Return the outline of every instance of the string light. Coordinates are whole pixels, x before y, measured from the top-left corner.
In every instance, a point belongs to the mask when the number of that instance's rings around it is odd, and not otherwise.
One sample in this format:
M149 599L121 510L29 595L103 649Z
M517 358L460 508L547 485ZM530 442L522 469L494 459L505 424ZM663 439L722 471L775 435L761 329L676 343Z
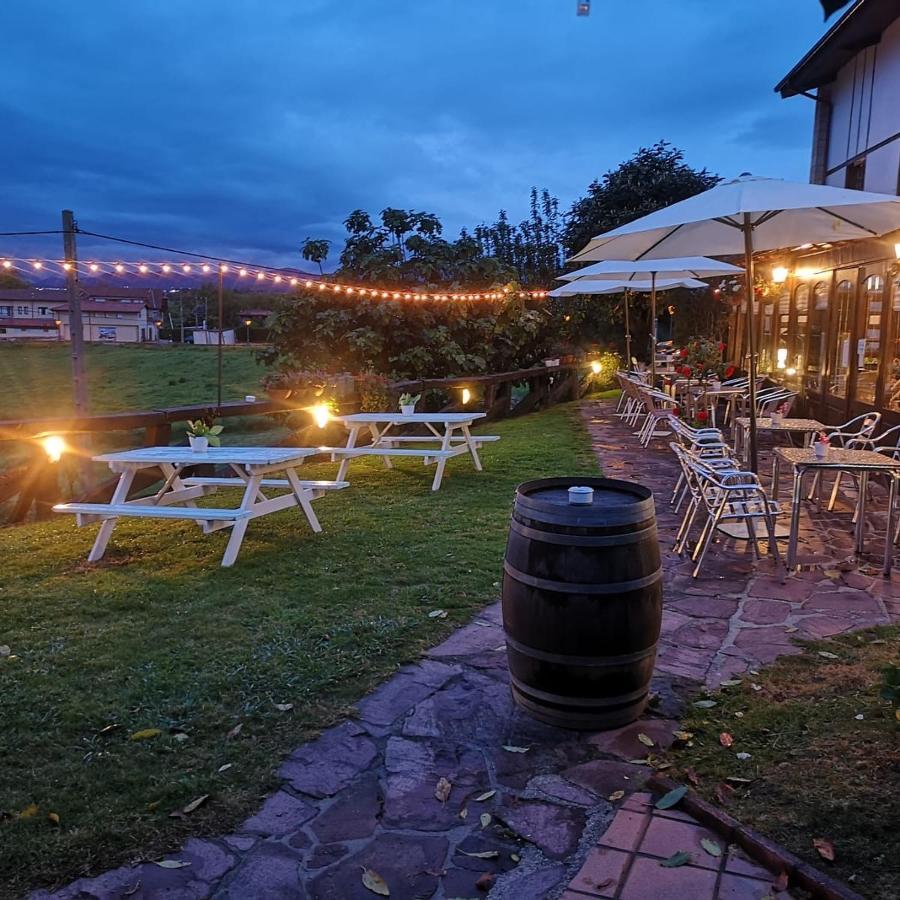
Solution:
M84 272L94 275L106 272L121 275L132 273L142 275L161 274L165 275L178 274L190 275L200 272L207 274L216 271L222 274L232 272L241 278L253 277L258 282L270 281L274 284L305 288L310 290L329 291L336 295L344 294L355 297L394 300L466 301L499 300L509 296L513 291L508 287L490 292L456 292L450 293L426 291L388 290L309 278L290 277L277 271L243 266L232 268L222 262L214 266L207 263L195 266L185 262L124 263L120 261L110 262L93 262L75 264L58 260L29 260L11 257L0 259L1 269L29 268L39 271ZM526 290L517 292L538 299L548 296L548 290Z

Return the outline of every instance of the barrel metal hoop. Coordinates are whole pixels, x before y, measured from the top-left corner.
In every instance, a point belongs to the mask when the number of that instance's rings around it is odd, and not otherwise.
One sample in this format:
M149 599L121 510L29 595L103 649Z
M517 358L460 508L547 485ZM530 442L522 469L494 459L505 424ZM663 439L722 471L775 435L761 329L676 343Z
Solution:
M582 535L559 532L546 531L532 528L524 524L514 516L511 522L511 530L523 536L540 542L563 545L603 547L610 546L628 545L640 542L654 534L656 529L655 523L639 531L606 535Z
M506 634L506 642L510 647L524 656L551 663L579 666L590 668L605 668L631 664L654 656L657 650L657 641L649 647L633 653L614 656L592 656L588 657L551 653L521 643Z
M581 698L544 692L525 683L511 672L511 679L513 683L523 694L534 697L561 707L579 706L584 707L603 707L622 706L640 699L647 695L650 686L645 686L633 692L609 698Z
M655 508L652 500L642 501L620 509L612 508L605 508L601 511L588 507L580 508L576 506L562 507L550 506L546 503L532 500L521 494L517 496L514 508L534 519L557 523L584 526L612 527L626 525L635 525L655 518Z
M640 578L627 581L606 584L565 582L540 578L526 574L517 569L504 559L504 572L517 581L540 590L545 590L558 593L592 595L605 595L626 593L642 589L661 581L662 577L662 568Z

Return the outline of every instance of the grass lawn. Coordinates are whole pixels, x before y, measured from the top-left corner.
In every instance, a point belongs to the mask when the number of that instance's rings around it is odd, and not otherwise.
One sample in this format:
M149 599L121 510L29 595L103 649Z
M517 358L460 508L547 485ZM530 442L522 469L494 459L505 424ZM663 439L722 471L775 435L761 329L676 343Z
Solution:
M691 780L685 769L691 766L699 779L699 791L715 803L717 789L727 777L750 778L749 784L737 783L727 811L806 860L850 884L866 898L897 898L900 872L900 726L889 703L879 698L882 667L896 663L900 628L895 625L807 645L803 655L787 657L712 696L717 705L709 709L694 708L683 724L694 736L691 745L669 755L676 778ZM835 846L835 863L822 860L812 842L823 838ZM728 750L719 742L721 733L733 735L734 745ZM751 753L750 760L737 761L737 752Z
M485 473L476 474L464 459L452 460L441 492L432 495L430 470L405 459L391 471L372 460L354 462L351 488L316 503L325 532L315 537L294 509L252 522L235 568L219 568L226 534L204 536L188 523L126 521L116 529L103 564L84 563L96 528L77 529L69 518L0 531L0 641L13 655L0 661L0 893L9 896L175 848L186 835L225 833L259 805L283 756L320 729L352 713L353 703L402 664L412 660L497 597L508 516L516 483L533 477L594 472L597 467L573 404L486 427L503 438L484 450ZM168 815L206 793L211 799L183 820ZM334 464L309 467L311 477L334 477ZM144 729L161 729L158 736L134 742L129 736ZM448 611L447 619L428 617L436 608Z
M215 347L174 346L123 346L88 344L86 348L86 367L89 377L90 409L95 413L180 405L216 401L217 367ZM72 412L71 364L69 344L15 344L0 342L0 383L4 388L0 398L0 419L25 418L66 415ZM243 347L225 348L223 370L223 399L242 399L248 393L261 395L260 381L266 370L256 363L253 350Z

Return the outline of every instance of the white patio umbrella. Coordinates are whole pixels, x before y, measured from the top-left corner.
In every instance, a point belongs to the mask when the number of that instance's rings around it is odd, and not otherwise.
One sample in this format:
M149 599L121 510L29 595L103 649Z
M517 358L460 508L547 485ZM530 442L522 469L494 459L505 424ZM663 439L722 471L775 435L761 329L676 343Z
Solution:
M659 280L697 279L709 277L743 274L743 269L725 262L700 256L639 260L635 261L605 258L602 262L565 274L559 278L566 281L604 279L631 281L649 279L651 284L651 378L655 381L655 364L657 336L656 297L656 285Z
M651 293L654 298L654 316L655 314L655 292L679 288L699 289L709 287L705 282L692 278L665 278L658 280L608 280L604 278L585 278L574 281L570 281L550 292L549 297L563 297L579 295L592 295L625 293L625 320L627 365L631 364L631 342L629 304L629 296L630 292ZM655 319L653 325L653 357L655 370ZM568 278L577 273L570 273L562 278Z
M719 185L592 239L572 261L665 259L683 254L744 255L746 274L747 333L750 362L750 458L752 470L758 469L755 409L756 363L753 329L753 252L794 247L807 243L815 244L878 237L900 228L900 197L744 175L737 179Z

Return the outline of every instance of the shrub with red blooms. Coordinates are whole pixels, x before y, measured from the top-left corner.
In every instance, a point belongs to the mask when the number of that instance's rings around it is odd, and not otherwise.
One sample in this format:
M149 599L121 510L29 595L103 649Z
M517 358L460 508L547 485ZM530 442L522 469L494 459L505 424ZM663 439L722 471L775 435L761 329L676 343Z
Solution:
M708 420L709 416L707 410L699 410L696 417L698 422L704 423Z
M726 379L730 379L734 377L737 369L733 366L727 366L724 371L724 376Z

